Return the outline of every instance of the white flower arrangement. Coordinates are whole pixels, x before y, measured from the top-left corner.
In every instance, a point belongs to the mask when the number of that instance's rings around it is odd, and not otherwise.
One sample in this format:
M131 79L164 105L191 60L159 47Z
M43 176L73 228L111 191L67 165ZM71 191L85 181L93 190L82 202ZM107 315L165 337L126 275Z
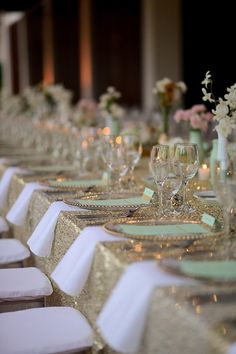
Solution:
M162 80L156 81L155 85L153 89L153 93L157 98L157 102L159 110L162 116L163 123L162 132L168 136L169 136L169 125L170 113L181 103L182 95L187 91L187 87L183 81L176 82L168 78L163 78Z
M52 111L49 113L56 114L67 114L70 109L71 105L72 93L70 90L64 88L63 85L59 84L54 84L56 85L47 85L42 87L42 91L44 95L46 103L48 106L49 111Z
M157 96L159 101L158 103L159 103L160 108L166 107L171 108L180 102L183 94L187 91L187 87L185 83L183 81L175 82L168 78L163 78L162 80L156 81L155 85L153 89L153 94Z
M117 100L121 97L121 93L114 88L115 87L110 86L109 88L108 86L106 93L102 94L99 98L99 102L98 107L100 111L102 117L106 118L110 116L111 116L118 119L123 117L124 115L124 110L117 102Z
M90 126L96 126L97 124L97 105L96 101L92 99L83 98L78 101L78 103L74 106L71 116L72 114L72 124L77 127Z
M0 92L0 107L1 111L3 114L3 116L12 116L14 117L21 113L21 99L19 95L10 95L9 93L2 89Z
M212 109L213 117L214 121L218 122L216 129L226 138L231 134L234 128L236 128L236 83L226 89L227 93L224 95L224 99L220 98L216 99L213 93L212 88L213 83L210 71L207 71L204 79L201 84L205 86L202 89L203 97L203 101L208 101L215 104L215 109Z

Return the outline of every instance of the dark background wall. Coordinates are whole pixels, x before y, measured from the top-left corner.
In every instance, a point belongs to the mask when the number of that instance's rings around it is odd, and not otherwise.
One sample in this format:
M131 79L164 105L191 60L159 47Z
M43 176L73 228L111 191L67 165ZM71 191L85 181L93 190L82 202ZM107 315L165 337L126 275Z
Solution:
M223 97L226 91L226 87L236 82L236 55L234 47L236 31L235 20L234 1L225 0L222 2L218 2L210 0L200 0L196 1L182 0L183 4L183 67L184 79L189 88L185 98L186 107L196 103L202 103L201 82L205 75L206 71L210 70L214 81L214 90L217 96Z
M92 48L94 87L94 94L96 98L104 92L107 86L112 85L116 87L122 94L122 99L128 105L141 105L141 0L128 0L124 1L116 0L111 1L109 0L92 0Z
M91 0L91 34L92 56L92 80L93 92L96 99L103 93L108 85L113 85L122 92L122 102L128 105L141 105L142 75L142 30L141 26L142 10L142 0ZM207 70L211 71L214 82L214 89L217 97L224 95L226 87L236 82L236 72L235 68L236 58L234 47L236 30L235 19L234 2L229 0L219 3L212 0L200 0L196 1L182 0L182 5L183 75L182 79L187 83L188 90L185 96L185 106L188 107L196 103L202 103L201 83ZM76 99L80 97L79 62L80 54L78 31L79 27L79 5L81 0L52 0L52 21L54 74L55 82L60 82L73 91ZM28 49L30 80L31 86L43 80L43 65L42 22L44 5L46 0L1 0L0 9L14 11L21 10L26 12L28 35ZM11 50L14 54L13 69L14 90L16 93L19 88L17 68L17 50L16 29L13 24L11 31Z

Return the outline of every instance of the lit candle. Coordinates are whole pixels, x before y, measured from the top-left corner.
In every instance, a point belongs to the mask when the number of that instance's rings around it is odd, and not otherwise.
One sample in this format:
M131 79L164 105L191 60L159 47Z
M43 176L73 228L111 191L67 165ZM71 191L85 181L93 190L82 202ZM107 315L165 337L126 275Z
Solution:
M206 165L208 164L204 164L199 168L198 173L199 180L204 181L209 179L210 175L210 168Z

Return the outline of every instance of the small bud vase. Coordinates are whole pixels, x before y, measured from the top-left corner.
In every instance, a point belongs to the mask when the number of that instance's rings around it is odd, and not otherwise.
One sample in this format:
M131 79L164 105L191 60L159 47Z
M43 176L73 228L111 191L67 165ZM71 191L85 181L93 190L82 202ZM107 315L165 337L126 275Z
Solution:
M120 133L120 123L119 119L116 118L110 115L106 119L106 125L110 130L110 135L119 135Z
M218 147L217 156L217 160L222 161L226 161L228 160L227 151L227 140L221 133L217 127L216 126L216 130L218 137Z
M227 138L227 151L228 157L229 159L234 172L235 174L236 170L236 128L233 128L230 135Z
M169 136L169 132L170 134L169 129L170 131L169 126L170 112L170 108L168 107L162 107L161 111L162 125L162 131L168 138Z
M212 148L210 154L210 169L211 183L213 183L213 179L215 166L215 161L217 160L218 150L218 139L213 139L212 144Z
M202 139L202 135L201 131L196 129L197 130L190 130L189 137L189 142L195 144L197 144L198 147L199 157L200 164L203 160L204 156L203 143Z

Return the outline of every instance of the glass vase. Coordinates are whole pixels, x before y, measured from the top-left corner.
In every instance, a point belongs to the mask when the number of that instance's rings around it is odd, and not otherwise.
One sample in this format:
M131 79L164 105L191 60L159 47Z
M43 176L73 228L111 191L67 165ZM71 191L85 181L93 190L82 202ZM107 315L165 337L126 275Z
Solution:
M169 122L170 111L169 107L163 107L161 110L162 126L162 131L168 138L170 133Z
M203 160L204 156L203 143L202 138L202 134L200 130L190 130L189 137L189 142L197 145L198 146L199 160L200 164Z
M234 128L231 133L227 138L227 154L230 161L231 166L235 174L236 168L236 128Z
M109 129L110 131L110 135L119 135L120 133L120 123L119 119L116 118L110 115L106 119L106 125Z
M217 160L218 150L218 139L213 139L212 144L212 148L210 154L210 174L211 182L213 185L213 180L215 165L215 161Z
M217 159L219 161L226 161L228 160L227 149L227 140L221 133L217 127L216 126L216 130L218 138L218 142Z

